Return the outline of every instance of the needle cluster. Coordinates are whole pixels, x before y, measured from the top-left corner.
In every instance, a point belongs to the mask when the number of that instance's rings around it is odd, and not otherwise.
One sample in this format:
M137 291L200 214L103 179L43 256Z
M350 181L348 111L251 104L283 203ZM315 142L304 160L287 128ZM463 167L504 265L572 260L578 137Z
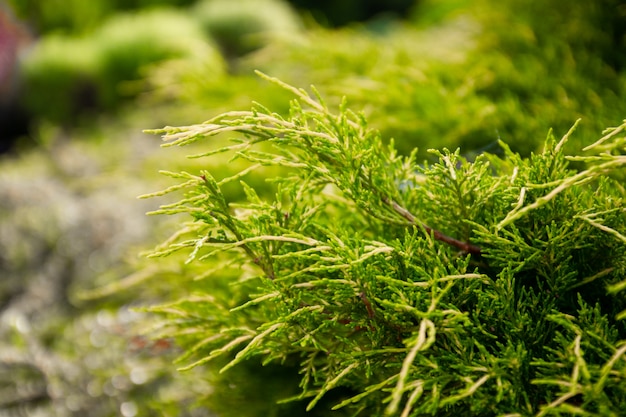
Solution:
M621 291L626 287L626 219L624 177L626 166L626 124L607 130L602 138L574 157L563 154L563 146L574 129L559 140L549 133L543 152L524 159L501 143L503 157L484 154L469 163L458 150L432 151L432 162L415 161L415 155L401 156L367 125L366 119L343 104L334 112L313 89L313 95L261 74L261 76L295 94L288 114L282 116L256 103L251 110L225 113L201 124L150 131L162 135L166 146L205 145L210 137L219 142L226 135L231 142L190 156L203 159L230 154L242 171L221 178L209 169L196 172L162 172L178 181L173 187L144 197L183 192L181 200L162 206L155 214L185 214L189 219L173 237L150 254L157 257L182 253L187 264L194 265L197 277L214 283L208 289L151 310L163 315L166 328L184 346L183 369L203 366L224 383L239 369L258 373L261 365L278 370L259 383L278 387L280 402L272 416L298 403L313 414L364 416L480 415L535 416L559 415L616 416L626 408L626 301ZM267 188L257 190L247 184L246 179L269 171L280 173L268 180ZM222 415L260 415L240 404L238 410L223 410ZM240 186L245 199L233 199L224 189ZM286 386L295 379L300 388Z

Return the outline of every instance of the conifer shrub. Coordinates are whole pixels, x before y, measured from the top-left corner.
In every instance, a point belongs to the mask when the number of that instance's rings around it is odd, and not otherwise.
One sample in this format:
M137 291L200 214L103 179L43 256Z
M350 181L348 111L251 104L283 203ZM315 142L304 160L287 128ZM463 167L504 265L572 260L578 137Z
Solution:
M214 388L201 400L222 416L297 415L402 416L499 416L619 416L626 408L626 299L626 221L624 175L626 164L626 123L606 130L600 139L571 156L563 147L575 133L573 127L560 140L550 131L542 151L523 158L501 141L502 155L482 154L470 162L458 150L431 150L435 163L416 160L417 151L403 157L343 101L336 110L313 89L313 94L261 75L295 95L288 112L278 113L256 103L250 111L230 111L197 125L157 129L168 147L194 145L192 158L224 158L226 154L247 165L233 175L208 170L165 172L176 184L143 197L182 194L180 200L162 205L154 214L183 214L187 220L169 240L154 250L150 257L178 256L188 267L180 269L197 283L191 287L182 275L176 291L182 297L149 309L163 318L159 337L174 337L184 352L179 362L183 370L201 368ZM280 174L266 178L268 186L257 190L247 184L269 166ZM246 198L236 198L226 188L238 185Z
M304 37L287 38L254 57L251 67L270 73L293 85L315 84L327 97L350 95L352 104L364 110L370 123L387 138L394 138L399 152L408 154L415 146L420 148L419 158L428 157L427 148L447 146L471 151L491 146L499 139L505 140L513 150L524 156L541 151L547 125L559 131L566 131L574 119L583 118L579 133L566 146L569 153L581 148L605 127L623 118L625 80L622 59L626 54L626 40L622 28L626 27L626 10L619 0L553 2L516 0L463 2L457 0L419 1L409 21L391 23L381 28L348 27L337 30L309 30Z

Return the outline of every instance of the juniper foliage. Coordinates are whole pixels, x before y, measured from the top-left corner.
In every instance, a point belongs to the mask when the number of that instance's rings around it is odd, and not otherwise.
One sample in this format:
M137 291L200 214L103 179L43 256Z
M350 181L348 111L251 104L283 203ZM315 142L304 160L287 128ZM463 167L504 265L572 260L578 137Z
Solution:
M226 153L247 166L237 174L222 178L211 172L162 172L177 181L172 187L143 197L153 197L175 192L185 194L179 201L164 205L153 214L185 214L191 221L150 255L155 258L182 252L188 264L197 265L197 278L211 281L220 290L200 292L151 310L164 316L165 333L176 336L184 349L183 370L206 364L207 373L217 375L216 363L227 380L230 373L256 363L286 371L274 378L287 384L298 372L299 390L276 407L305 400L307 410L325 415L373 416L470 415L544 416L551 415L616 416L626 408L626 302L621 291L626 287L626 216L623 181L626 164L626 121L575 156L564 155L563 146L575 129L559 140L550 132L542 152L523 159L502 142L503 156L484 154L469 163L458 150L431 151L439 162L421 164L414 155L401 156L344 103L334 112L314 90L312 94L261 74L264 78L295 94L288 115L280 115L256 103L251 111L230 111L198 125L158 129L167 146L203 145L207 138L229 136L229 144L194 154L192 158L219 157ZM246 184L246 178L262 174L264 167L280 167L280 176L268 179L272 194L258 192ZM223 189L236 184L245 192L245 201L233 201ZM235 415L255 415L240 406ZM573 160L580 170L569 167Z

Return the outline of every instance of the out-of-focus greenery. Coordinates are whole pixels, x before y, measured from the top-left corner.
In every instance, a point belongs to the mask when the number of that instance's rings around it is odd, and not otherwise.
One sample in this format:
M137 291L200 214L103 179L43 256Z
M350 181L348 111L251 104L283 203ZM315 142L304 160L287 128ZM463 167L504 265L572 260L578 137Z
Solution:
M151 67L159 65L173 65L181 60L185 60L185 69L187 73L199 67L207 78L220 76L224 70L223 59L197 23L187 14L176 10L160 9L118 15L108 20L96 31L88 36L51 35L38 42L24 61L25 106L38 116L57 122L69 122L89 109L112 110L120 105L121 99L135 96L144 90L144 80ZM49 106L52 101L56 106Z
M121 409L136 410L135 415L193 415L194 389L202 386L198 382L191 388L174 388L191 384L180 379L168 367L177 351L166 340L154 341L146 338L143 317L129 308L139 300L139 294L128 284L113 297L106 298L102 292L94 300L91 290L101 282L137 283L141 276L131 274L142 242L159 233L157 225L143 216L149 205L137 204L135 197L144 187L140 185L145 167L155 169L145 140L120 119L111 129L97 130L92 126L87 139L78 131L68 138L56 127L41 132L43 145L14 160L3 158L0 165L0 415L93 416L127 415ZM159 299L159 286L151 286L152 290L142 289L142 297ZM97 139L100 135L107 137L106 145ZM184 404L190 411L180 412Z
M573 149L580 147L585 139L594 137L606 126L621 120L624 108L623 94L626 82L621 62L626 50L623 29L626 17L623 5L608 0L600 3L574 2L566 6L556 3L504 1L494 5L489 2L421 2L409 23L392 22L374 28L354 27L332 30L317 27L300 34L276 40L255 54L246 56L238 66L239 74L250 74L253 69L260 69L296 85L315 84L320 91L338 99L345 94L352 105L364 110L373 126L381 130L384 137L394 137L399 149L405 153L417 146L424 158L429 147L460 146L470 152L492 146L499 139L507 140L515 150L525 154L538 149L545 135L545 126L552 126L557 133L564 134L576 118L583 118L582 134L568 145ZM198 85L188 84L178 91L192 102L211 106L213 85L206 83ZM579 36L581 31L590 35Z
M180 373L171 362L182 352L167 338L160 338L152 317L129 309L198 294L231 294L240 291L232 306L246 297L250 287L234 288L228 283L242 272L235 267L221 280L197 279L207 275L212 265L190 265L175 257L151 267L135 254L165 237L172 225L145 219L143 212L156 208L134 200L136 195L171 184L152 174L163 166L174 171L217 170L227 176L242 169L242 161L215 158L208 167L203 160L182 158L180 153L157 151L155 142L138 138L140 129L199 122L224 111L248 109L254 99L281 113L287 113L290 95L260 80L252 72L256 68L298 86L315 85L335 110L345 95L352 110L363 111L371 124L405 154L418 147L418 158L430 158L427 148L458 147L471 160L486 147L495 152L499 137L524 155L539 149L550 126L561 136L579 116L584 120L566 146L575 151L626 116L625 40L626 8L623 1L420 0L402 20L391 16L332 30L309 20L320 11L299 15L283 1L163 0L8 0L17 15L30 24L36 39L22 54L22 99L32 118L31 135L38 146L0 158L0 340L0 408L29 415L91 416L182 416L236 415L238 405L245 402L256 415L300 415L306 401L293 403L293 408L277 407L272 401L293 394L295 376L283 368L260 368L256 362L218 376L199 369ZM279 169L266 167L245 179L262 196L273 193L265 178L280 175ZM241 188L231 184L223 190L233 202L246 198ZM342 15L340 24L357 21L362 10L353 8L354 16ZM208 395L217 406L206 409Z
M429 147L460 146L470 152L493 146L499 138L507 140L515 150L527 154L540 146L547 125L562 135L576 118L584 119L580 141L592 137L622 116L625 77L622 69L626 48L624 39L625 5L609 0L598 3L574 2L566 6L556 3L504 1L493 6L489 1L465 3L456 1L420 2L409 22L391 22L371 28L355 27L333 30L318 27L302 32L295 16L283 3L270 1L257 9L243 2L222 4L222 0L206 0L198 3L186 17L179 13L125 17L105 24L98 35L82 39L50 39L49 45L41 44L26 63L34 97L29 103L36 103L41 91L54 91L58 108L46 110L45 105L33 108L58 120L59 113L74 114L72 107L116 102L118 97L140 92L145 85L127 82L151 66L154 70L148 81L168 94L197 107L213 108L226 105L224 98L243 105L259 86L252 76L253 69L260 69L296 85L315 84L321 91L335 97L347 96L352 104L363 109L373 125L387 137L394 137L398 148L405 153L417 146L424 158ZM218 42L236 72L235 79L219 77L224 64L214 54L213 43ZM61 48L80 54L74 66L58 52ZM252 50L255 44L268 46L253 54L241 55ZM152 64L180 57L166 67ZM193 63L192 57L205 56L203 64ZM132 23L134 32L121 27ZM175 46L169 33L177 33ZM572 150L583 143L571 142ZM72 86L63 80L78 80Z
M288 37L300 32L301 27L299 19L294 10L284 3L273 0L204 0L197 3L191 13L199 20L204 30L220 44L225 54L230 57L238 57L263 45L269 40L277 36Z
M44 34L52 32L75 33L87 33L98 27L110 16L120 12L160 6L184 6L192 4L195 0L92 0L88 2L77 0L7 0L17 15L30 24L37 33Z
M469 73L474 77L476 94L487 98L497 105L492 126L497 128L503 138L511 141L516 149L525 154L536 149L537 132L541 126L549 125L557 132L566 132L573 116L582 118L584 122L579 140L571 143L569 149L579 149L584 141L594 137L607 125L612 125L623 118L626 81L623 64L626 53L626 2L610 0L592 2L551 2L510 0L503 2L478 2L473 14L483 27L482 41L475 54L471 56ZM478 139L468 136L470 146Z
M626 54L624 35L626 12L623 3L608 0L604 2L470 2L424 2L415 12L413 25L390 25L386 32L364 34L362 30L346 29L340 32L323 30L312 31L305 37L292 38L263 52L249 64L299 86L311 81L321 90L336 95L346 95L352 104L364 108L370 121L387 137L394 137L399 148L406 152L417 146L424 152L430 147L459 146L469 151L482 148L501 138L508 141L514 149L525 154L538 149L545 135L541 126L550 126L563 135L576 117L585 120L580 137L568 145L573 149L582 145L582 140L595 137L605 127L623 118L626 81L621 62Z

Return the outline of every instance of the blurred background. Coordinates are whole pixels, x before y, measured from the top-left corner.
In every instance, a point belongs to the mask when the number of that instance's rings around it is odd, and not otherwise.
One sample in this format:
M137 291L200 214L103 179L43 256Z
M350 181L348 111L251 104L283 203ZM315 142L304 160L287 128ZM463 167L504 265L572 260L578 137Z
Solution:
M211 406L207 396L218 389L203 378L201 369L180 374L172 363L181 352L170 339L155 337L155 323L139 308L188 294L202 284L185 279L187 267L176 259L155 264L139 254L164 240L181 219L146 217L160 202L137 200L137 196L169 185L156 171L207 169L224 173L236 169L226 163L185 160L183 151L159 148L159 139L142 133L143 129L198 123L224 111L249 109L253 99L280 113L287 110L290 95L256 77L255 68L297 87L315 86L333 107L345 96L351 109L364 112L373 127L405 154L417 147L419 157L426 160L428 148L459 148L469 159L484 151L498 153L497 140L503 140L523 156L538 151L550 128L561 137L579 117L583 122L568 145L572 153L598 138L604 128L619 124L626 116L626 2L618 0L316 0L0 0L0 416L230 416L228 407ZM267 399L282 393L248 393L244 400L260 415L278 415ZM251 179L251 185L263 188L264 181Z

